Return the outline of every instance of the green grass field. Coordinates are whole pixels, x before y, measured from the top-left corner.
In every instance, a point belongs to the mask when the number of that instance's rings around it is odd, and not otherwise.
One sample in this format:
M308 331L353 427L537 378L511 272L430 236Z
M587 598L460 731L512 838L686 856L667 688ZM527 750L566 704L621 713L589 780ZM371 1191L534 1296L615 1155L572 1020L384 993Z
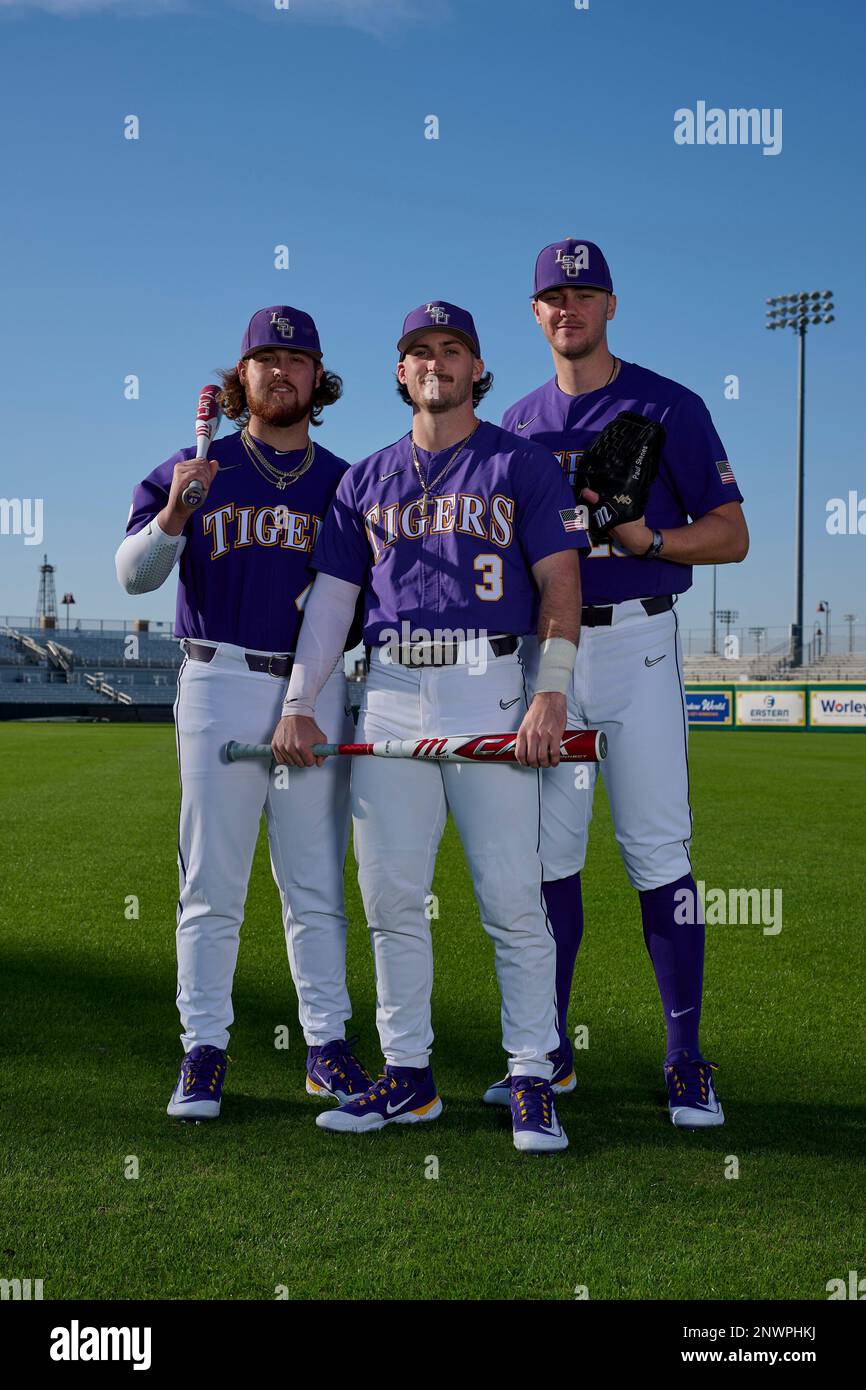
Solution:
M197 1127L170 1121L163 1112L179 1066L174 953L177 787L172 728L166 726L5 725L0 732L5 863L3 877L2 1277L43 1278L45 1298L273 1298L279 1285L293 1298L571 1299L585 1285L591 1298L824 1298L827 1279L866 1269L866 1220L863 1200L864 1106L861 1082L866 838L862 816L866 740L858 735L700 732L691 738L695 874L711 886L783 889L783 930L770 937L757 925L708 927L703 1049L714 1061L728 1125L704 1135L674 1131L664 1107L662 1022L635 899L620 864L603 795L598 797L585 885L587 928L572 999L571 1024L589 1027L589 1048L578 1054L578 1089L560 1105L571 1146L563 1156L531 1157L513 1150L508 1116L480 1104L481 1091L503 1068L491 950L478 921L460 845L450 825L438 860L433 1062L446 1109L439 1123L347 1137L324 1134L313 1125L319 1106L304 1095L304 1050L264 843L259 844L242 937L229 1072L221 1121ZM350 976L363 1057L378 1066L369 943L349 861ZM273 1046L279 1025L291 1028L288 1052ZM140 920L124 916L128 894L140 899ZM138 1158L138 1179L123 1176L132 1155Z

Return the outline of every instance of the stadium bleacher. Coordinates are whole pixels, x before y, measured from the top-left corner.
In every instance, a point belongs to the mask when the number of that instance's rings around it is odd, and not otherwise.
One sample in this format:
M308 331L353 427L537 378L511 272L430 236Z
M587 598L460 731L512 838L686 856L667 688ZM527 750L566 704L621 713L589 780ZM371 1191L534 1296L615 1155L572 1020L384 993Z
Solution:
M149 717L169 717L176 697L178 670L184 657L177 642L166 633L106 631L105 627L47 630L20 621L13 626L7 622L0 631L0 717L15 717L15 707L47 706L72 713L83 706L113 711L115 715L147 705ZM54 652L47 649L49 640L55 645Z

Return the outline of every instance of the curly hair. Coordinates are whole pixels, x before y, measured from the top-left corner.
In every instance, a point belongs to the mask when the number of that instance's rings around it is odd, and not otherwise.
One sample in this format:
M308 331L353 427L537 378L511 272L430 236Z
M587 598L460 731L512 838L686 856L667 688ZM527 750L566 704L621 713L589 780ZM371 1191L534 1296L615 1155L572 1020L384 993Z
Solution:
M225 415L242 426L248 424L250 413L245 390L236 367L219 371L222 385L218 400L220 407ZM324 369L322 376L312 395L310 422L313 427L322 424L321 416L324 408L335 403L341 397L343 388L342 378L334 373Z
M493 383L494 379L492 371L487 371L473 384L472 393L472 400L473 408L477 408L481 401L489 391ZM398 381L396 389L402 400L407 404L413 403L407 387Z

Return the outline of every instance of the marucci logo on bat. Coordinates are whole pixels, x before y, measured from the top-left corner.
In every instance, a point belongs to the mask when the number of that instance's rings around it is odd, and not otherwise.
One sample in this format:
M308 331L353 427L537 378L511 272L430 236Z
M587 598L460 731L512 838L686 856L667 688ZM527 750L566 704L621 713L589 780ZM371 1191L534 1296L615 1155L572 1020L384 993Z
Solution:
M443 756L447 751L447 739L425 739L420 741L412 757L424 759L435 759Z

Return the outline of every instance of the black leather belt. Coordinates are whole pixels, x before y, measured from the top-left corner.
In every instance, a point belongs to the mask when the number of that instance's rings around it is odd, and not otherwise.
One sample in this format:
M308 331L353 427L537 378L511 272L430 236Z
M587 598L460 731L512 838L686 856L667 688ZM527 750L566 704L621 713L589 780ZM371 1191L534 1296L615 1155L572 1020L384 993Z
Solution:
M457 664L460 646L466 644L455 641L433 643L427 642L414 644L406 643L394 647L387 643L377 650L388 653L391 661L408 667L433 667L453 665ZM519 644L519 638L515 636L506 636L486 640L494 658L515 653ZM366 650L368 665L372 648L367 645Z
M244 656L248 668L253 672L266 673L277 678L287 678L291 672L294 658L293 654L284 654L278 653L267 656L245 651ZM185 647L186 653L191 660L207 663L211 662L216 652L216 648L189 640Z
M607 626L611 625L614 609L617 605L587 606L582 609L581 623L584 627ZM674 597L669 595L639 600L648 617L671 610L674 606Z

